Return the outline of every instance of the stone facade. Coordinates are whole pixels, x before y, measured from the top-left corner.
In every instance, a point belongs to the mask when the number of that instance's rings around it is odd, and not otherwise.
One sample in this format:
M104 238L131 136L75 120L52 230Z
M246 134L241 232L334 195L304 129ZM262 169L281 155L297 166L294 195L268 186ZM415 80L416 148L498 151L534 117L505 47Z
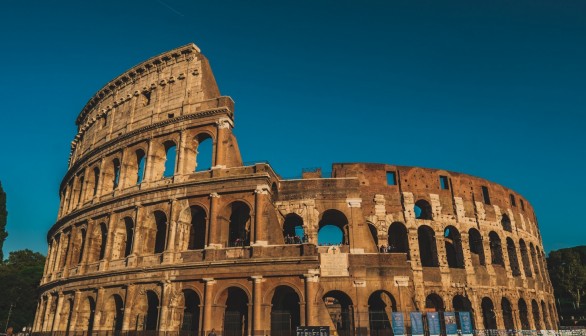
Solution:
M142 330L208 332L213 328L220 334L268 335L299 326L327 325L344 335L359 331L364 335L374 326L373 315L387 324L390 311L471 311L477 329L553 329L557 324L553 293L546 268L542 243L533 208L522 196L503 186L473 176L441 170L368 163L334 163L331 177L322 177L320 171L304 171L302 179L281 179L267 163L243 164L232 128L234 105L229 97L221 96L207 60L193 43L152 58L114 79L91 98L77 119L78 132L71 146L69 168L60 187L61 201L57 222L48 232L49 248L34 327L35 332ZM328 224L338 228L343 236L339 246L319 246L318 231ZM211 146L211 167L200 167L199 148L205 143ZM303 240L288 238L302 231Z

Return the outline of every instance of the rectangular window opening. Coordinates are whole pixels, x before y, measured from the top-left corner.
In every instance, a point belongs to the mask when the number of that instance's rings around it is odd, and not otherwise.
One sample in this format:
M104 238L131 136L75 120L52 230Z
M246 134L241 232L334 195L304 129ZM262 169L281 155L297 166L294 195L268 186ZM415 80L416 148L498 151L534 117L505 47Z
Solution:
M525 210L524 203L523 199L520 199L520 205L523 212Z
M387 171L386 175L387 179L387 185L396 185L397 183L396 177L396 173L393 171Z
M491 204L490 200L489 191L487 187L486 186L482 186L482 191L484 203L489 205Z
M510 200L511 206L515 207L516 205L516 200L514 195L512 194L510 194Z
M440 176L439 178L440 184L440 188L443 190L449 190L449 180L447 176Z

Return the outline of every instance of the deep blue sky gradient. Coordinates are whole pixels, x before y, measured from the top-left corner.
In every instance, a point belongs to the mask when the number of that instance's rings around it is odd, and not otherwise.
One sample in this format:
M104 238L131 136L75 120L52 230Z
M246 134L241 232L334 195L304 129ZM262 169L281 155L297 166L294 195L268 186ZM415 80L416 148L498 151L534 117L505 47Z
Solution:
M118 1L3 1L0 8L1 53L0 98L0 180L8 195L8 236L3 252L26 248L46 253L46 231L55 221L58 208L58 185L66 170L70 143L76 132L74 120L89 98L107 82L134 65L154 55L194 41L209 59L222 92L236 101L236 132L245 161L268 160L282 176L297 177L303 167L321 166L328 172L332 162L363 161L441 168L480 176L514 189L526 197L536 209L547 251L586 243L584 192L586 188L586 2L582 0L454 1L391 0L341 1L200 1L166 0Z

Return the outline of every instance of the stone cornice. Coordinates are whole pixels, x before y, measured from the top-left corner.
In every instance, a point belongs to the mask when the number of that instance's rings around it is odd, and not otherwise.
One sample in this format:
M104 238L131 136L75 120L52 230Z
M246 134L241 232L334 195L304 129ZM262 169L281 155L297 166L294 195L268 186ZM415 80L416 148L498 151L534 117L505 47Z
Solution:
M200 49L195 44L191 43L184 46L176 48L153 57L129 69L106 84L95 94L89 100L84 107L76 120L76 125L79 125L88 113L105 97L107 97L110 92L133 81L144 74L148 73L149 69L156 68L160 65L174 58L184 55L195 53L200 53Z
M131 131L108 141L98 147L94 148L77 160L75 162L68 170L62 180L59 191L61 191L67 182L71 177L84 162L106 148L110 147L113 144L135 136L139 134L172 124L187 120L203 118L221 114L232 114L232 111L227 107L222 107L200 111L190 114L183 115L139 128Z

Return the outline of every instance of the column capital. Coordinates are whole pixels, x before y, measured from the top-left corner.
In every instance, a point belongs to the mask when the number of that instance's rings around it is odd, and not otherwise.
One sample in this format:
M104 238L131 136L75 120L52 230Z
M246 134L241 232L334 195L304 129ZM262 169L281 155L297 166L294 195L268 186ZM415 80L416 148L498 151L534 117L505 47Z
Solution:
M259 283L263 282L263 276L259 275L255 275L257 276L253 276L249 277L255 282L253 283Z
M202 278L202 282L203 280L206 284L207 285L212 285L216 283L217 281L213 278Z
M263 184L261 185L257 185L255 190L254 193L257 194L268 194L270 188L267 184Z
M233 128L234 126L234 124L232 120L228 118L224 117L217 120L216 123L218 127L218 128L223 129Z
M210 193L209 196L211 198L219 198L221 197L218 193L214 192L212 193Z
M306 282L319 282L319 276L318 276L315 274L303 274L303 275L305 278Z
M360 198L347 198L346 201L348 205L348 207L352 208L355 207L355 208L359 208L361 207L362 199Z

